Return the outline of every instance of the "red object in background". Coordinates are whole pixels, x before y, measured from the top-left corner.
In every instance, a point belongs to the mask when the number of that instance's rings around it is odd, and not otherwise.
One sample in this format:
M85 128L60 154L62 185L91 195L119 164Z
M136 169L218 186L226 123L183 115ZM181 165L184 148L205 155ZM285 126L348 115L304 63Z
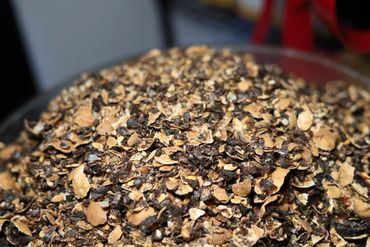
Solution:
M326 23L341 41L346 46L350 49L356 52L361 53L370 53L370 30L357 30L349 27L341 26L338 19L337 12L336 0L312 0L312 7L315 13L317 13L319 17Z
M262 12L259 20L257 23L251 38L253 43L257 44L261 44L262 43L266 40L268 32L269 24L271 20L272 11L274 6L273 1L274 0L265 0L263 6Z
M311 14L309 10L309 0L286 0L283 18L283 24L282 43L284 47L287 47L304 50L309 50L313 49L314 45L313 32L312 27Z
M370 30L359 30L349 27L340 25L337 12L337 0L286 0L285 2L282 31L282 42L283 46L293 48L304 50L312 50L314 46L314 39L312 27L311 15L314 14L323 21L345 46L354 51L360 53L370 53ZM266 40L267 32L271 18L273 6L273 0L265 0L264 7L260 18L252 35L252 41L257 44L263 43Z

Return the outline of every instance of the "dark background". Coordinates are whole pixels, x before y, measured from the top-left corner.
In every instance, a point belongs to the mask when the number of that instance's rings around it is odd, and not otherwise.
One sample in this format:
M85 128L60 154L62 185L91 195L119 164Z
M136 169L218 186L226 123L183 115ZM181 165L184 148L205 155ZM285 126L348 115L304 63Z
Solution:
M1 33L2 45L3 45L2 50L3 57L2 62L1 69L3 76L1 80L2 89L0 91L0 104L1 108L0 115L0 121L9 113L21 105L25 103L25 101L36 94L36 87L28 61L27 56L18 29L15 16L10 1L6 0L0 2L0 22L2 34Z

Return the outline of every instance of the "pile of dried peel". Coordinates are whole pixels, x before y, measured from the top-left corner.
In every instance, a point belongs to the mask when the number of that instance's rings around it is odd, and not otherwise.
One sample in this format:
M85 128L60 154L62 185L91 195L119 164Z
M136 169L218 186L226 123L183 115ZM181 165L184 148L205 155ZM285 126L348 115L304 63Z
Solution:
M84 75L71 87L66 89L50 103L48 108L37 121L26 121L24 130L16 142L0 146L0 238L11 244L35 246L51 245L96 246L172 246L176 245L203 246L272 246L341 246L370 245L370 204L369 200L370 180L370 93L363 88L339 82L333 82L318 90L306 85L304 81L284 74L277 66L256 64L251 55L234 53L226 49L219 52L206 47L194 46L184 50L174 49L164 52L154 50L135 60L102 71L97 74Z

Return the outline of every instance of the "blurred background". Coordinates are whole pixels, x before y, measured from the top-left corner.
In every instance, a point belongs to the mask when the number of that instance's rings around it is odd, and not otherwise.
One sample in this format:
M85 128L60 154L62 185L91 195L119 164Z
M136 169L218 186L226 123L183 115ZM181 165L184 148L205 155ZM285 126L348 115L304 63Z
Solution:
M286 47L319 53L354 67L361 72L370 74L369 58L370 44L370 33L369 1L333 0L218 0L68 0L60 1L38 0L1 0L0 11L3 51L2 79L0 121L11 112L31 98L75 77L81 72L93 69L148 50L152 48L168 48L174 46L182 46L197 43L251 43L255 44Z

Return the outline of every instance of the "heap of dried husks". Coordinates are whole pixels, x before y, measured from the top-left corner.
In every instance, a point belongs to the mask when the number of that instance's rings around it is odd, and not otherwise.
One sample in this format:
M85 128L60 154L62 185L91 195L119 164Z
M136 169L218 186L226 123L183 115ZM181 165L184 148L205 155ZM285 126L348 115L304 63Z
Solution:
M370 205L369 201L370 181L370 93L364 89L335 82L317 90L308 86L300 79L289 77L276 66L258 65L249 54L236 54L227 50L218 52L206 47L191 47L185 50L175 49L164 52L154 50L136 60L104 70L95 75L85 75L72 87L65 90L53 100L38 121L26 121L25 128L17 141L0 149L0 220L1 238L15 245L41 246L48 245L99 246L107 245L120 246L211 246L215 245L232 246L341 246L370 245Z

